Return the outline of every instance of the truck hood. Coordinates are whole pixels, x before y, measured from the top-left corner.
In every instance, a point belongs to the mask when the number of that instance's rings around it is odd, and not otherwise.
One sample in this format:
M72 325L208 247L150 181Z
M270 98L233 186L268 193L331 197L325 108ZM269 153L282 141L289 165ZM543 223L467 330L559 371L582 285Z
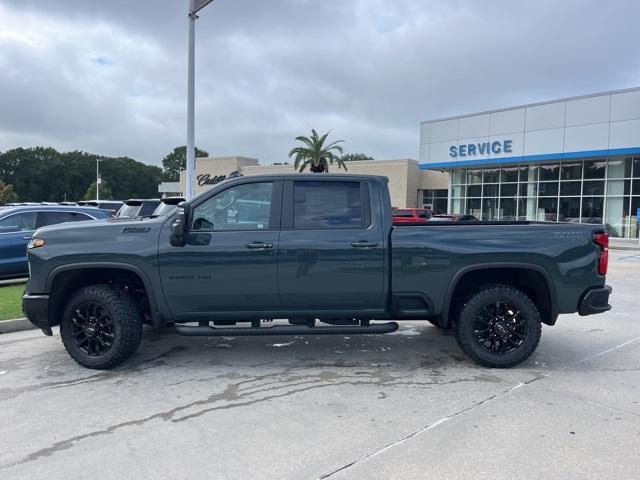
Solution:
M76 222L69 222L51 226L43 227L35 231L33 235L34 238L51 239L64 239L72 243L80 241L90 241L98 238L105 242L112 240L117 240L119 236L150 233L159 230L163 224L168 220L167 215L154 218L128 218L124 219L114 218Z

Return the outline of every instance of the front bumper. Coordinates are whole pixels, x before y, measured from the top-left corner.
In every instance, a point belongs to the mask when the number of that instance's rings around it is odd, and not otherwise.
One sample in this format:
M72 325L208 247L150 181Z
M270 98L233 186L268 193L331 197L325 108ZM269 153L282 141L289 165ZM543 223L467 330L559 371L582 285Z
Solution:
M579 315L584 316L594 314L603 313L610 310L612 308L608 301L609 296L613 289L609 286L605 285L605 286L589 289L583 296L580 302L578 311Z
M23 296L22 308L27 318L32 324L41 329L47 335L52 335L51 328L49 322L49 295L34 295L25 293Z

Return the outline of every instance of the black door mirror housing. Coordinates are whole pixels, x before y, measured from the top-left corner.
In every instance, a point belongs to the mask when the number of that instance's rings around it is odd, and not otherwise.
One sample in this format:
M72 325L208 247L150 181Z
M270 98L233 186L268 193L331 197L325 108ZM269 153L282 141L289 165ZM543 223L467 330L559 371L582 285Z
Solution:
M175 217L171 226L170 245L177 247L184 247L187 242L187 237L189 232L190 218L190 205L185 201L179 203Z

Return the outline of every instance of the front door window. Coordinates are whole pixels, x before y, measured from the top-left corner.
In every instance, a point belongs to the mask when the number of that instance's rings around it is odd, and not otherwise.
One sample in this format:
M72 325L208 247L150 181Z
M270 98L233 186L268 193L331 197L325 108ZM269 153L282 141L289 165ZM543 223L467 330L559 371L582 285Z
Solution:
M273 189L273 182L259 182L240 185L227 189L212 197L194 208L192 230L198 231L259 230L270 229L270 211Z

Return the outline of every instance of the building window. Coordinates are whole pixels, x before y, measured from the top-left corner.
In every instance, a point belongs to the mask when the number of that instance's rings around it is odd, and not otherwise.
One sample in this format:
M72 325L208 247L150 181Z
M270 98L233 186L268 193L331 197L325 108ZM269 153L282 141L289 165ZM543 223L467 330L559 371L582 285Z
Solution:
M448 189L428 189L423 191L423 207L431 210L435 213L447 213L448 193ZM460 194L463 192L457 192Z
M608 159L576 159L546 163L456 170L451 174L451 213L471 214L484 220L537 220L603 224L610 235L617 237L638 238L637 211L640 206L640 157L615 157Z

